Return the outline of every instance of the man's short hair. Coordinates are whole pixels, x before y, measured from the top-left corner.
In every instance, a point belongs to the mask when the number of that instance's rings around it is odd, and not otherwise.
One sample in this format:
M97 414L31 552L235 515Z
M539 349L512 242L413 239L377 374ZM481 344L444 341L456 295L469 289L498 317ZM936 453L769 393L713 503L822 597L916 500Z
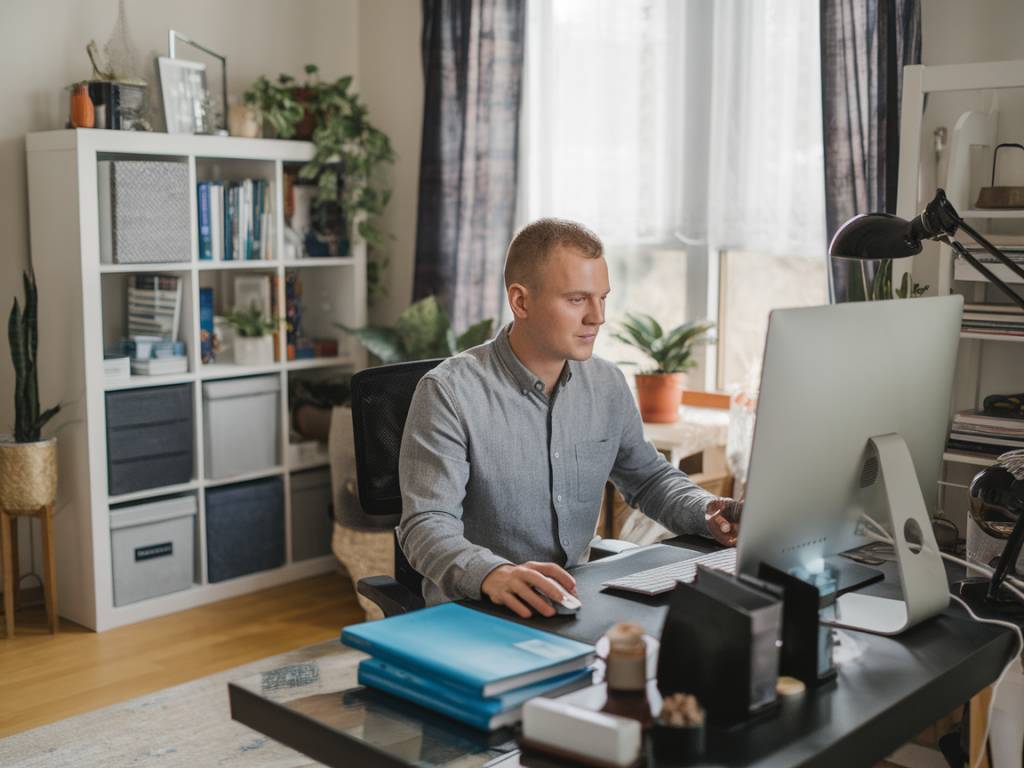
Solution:
M596 234L581 224L567 220L554 218L543 218L525 226L514 237L507 251L504 272L504 279L506 288L516 282L532 287L534 278L556 247L574 247L588 258L600 258L603 254L603 246Z

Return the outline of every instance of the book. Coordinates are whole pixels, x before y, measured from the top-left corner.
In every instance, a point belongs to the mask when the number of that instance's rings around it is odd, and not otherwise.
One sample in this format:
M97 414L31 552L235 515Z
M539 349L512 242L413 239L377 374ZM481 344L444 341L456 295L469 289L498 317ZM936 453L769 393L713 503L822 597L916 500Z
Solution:
M177 341L180 322L182 299L182 282L178 276L155 274L135 274L126 288L128 331L128 336L158 336L173 341Z
M478 697L489 697L589 666L594 660L594 647L453 603L446 603L381 620L350 626L342 631L340 642L377 658Z
M202 363L213 363L215 357L213 344L214 338L214 289L209 287L200 287L199 292L200 345L201 359Z
M162 375L187 372L188 368L187 357L183 356L143 359L132 359L131 364L131 374L136 375Z
M212 260L212 242L210 182L203 181L198 183L197 187L198 225L199 260Z
M558 696L592 685L592 670L588 668L580 669L491 697L486 698L471 696L400 667L375 658L369 658L360 662L358 669L358 684L378 689L451 717L478 729L490 731L520 721L523 703L537 696Z
M212 182L210 186L210 219L211 241L211 258L215 261L222 261L224 257L224 232L223 193L223 185L219 182Z

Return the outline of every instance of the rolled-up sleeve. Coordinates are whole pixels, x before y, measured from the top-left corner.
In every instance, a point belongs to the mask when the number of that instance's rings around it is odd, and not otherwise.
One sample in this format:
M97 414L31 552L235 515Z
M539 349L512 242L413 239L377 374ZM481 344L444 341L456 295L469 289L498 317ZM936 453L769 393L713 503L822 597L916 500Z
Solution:
M429 375L421 380L413 397L403 435L399 465L399 478L403 502L403 510L399 530L399 544L412 567L435 585L450 599L481 599L480 584L493 569L509 562L485 547L473 544L464 537L462 513L471 468L468 458L468 436L453 399L441 381Z
M681 471L669 463L643 435L643 424L636 404L623 375L619 371L619 401L624 417L619 447L611 475L611 480L629 504L676 534L694 534L709 536L705 515L706 506L715 496L695 484Z

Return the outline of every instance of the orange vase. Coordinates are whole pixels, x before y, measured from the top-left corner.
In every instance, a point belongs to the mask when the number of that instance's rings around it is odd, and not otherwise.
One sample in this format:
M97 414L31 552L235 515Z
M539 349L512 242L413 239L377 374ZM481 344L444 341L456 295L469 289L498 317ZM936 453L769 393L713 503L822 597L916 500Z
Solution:
M72 128L92 128L95 124L95 114L94 107L88 92L88 87L86 83L82 83L75 86L72 92L70 114Z
M636 389L639 408L643 421L649 423L673 423L677 421L685 375L681 373L663 374L637 374L636 379Z

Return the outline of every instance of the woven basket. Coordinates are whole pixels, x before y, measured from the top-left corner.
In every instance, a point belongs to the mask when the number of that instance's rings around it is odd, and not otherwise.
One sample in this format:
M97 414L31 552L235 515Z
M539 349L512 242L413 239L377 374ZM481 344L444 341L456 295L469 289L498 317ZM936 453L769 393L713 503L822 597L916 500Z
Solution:
M57 442L55 437L43 441L28 443L0 442L0 508L11 511L31 511L50 504L57 498Z

